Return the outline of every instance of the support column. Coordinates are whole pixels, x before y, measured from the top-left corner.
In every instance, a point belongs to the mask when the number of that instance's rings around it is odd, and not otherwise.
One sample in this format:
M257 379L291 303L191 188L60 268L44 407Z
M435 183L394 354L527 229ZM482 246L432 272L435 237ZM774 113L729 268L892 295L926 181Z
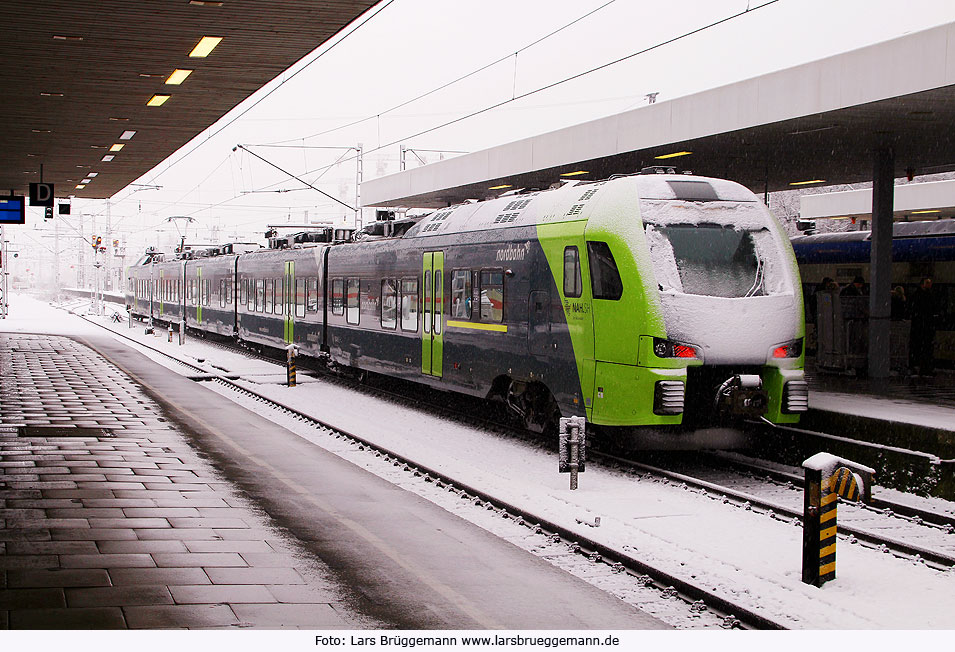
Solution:
M890 377L890 333L892 249L894 196L894 151L890 148L881 148L874 152L870 273L868 370L870 378L878 379Z

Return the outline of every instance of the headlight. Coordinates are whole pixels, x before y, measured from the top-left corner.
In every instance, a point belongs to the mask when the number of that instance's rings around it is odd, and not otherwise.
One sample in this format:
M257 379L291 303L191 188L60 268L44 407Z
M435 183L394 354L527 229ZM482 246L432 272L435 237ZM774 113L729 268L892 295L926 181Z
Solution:
M691 345L658 338L654 338L653 350L655 355L660 358L701 359L699 350L695 347Z

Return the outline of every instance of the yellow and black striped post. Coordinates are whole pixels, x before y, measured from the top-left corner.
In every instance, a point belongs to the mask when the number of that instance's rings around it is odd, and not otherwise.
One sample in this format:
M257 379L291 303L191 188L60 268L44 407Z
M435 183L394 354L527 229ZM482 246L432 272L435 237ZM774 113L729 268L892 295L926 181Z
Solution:
M804 583L820 586L826 582L835 579L836 573L837 506L839 496L852 501L858 501L863 494L863 476L871 478L871 470L860 466L863 475L858 475L847 466L838 466L833 472L805 465L803 557L802 578ZM867 490L864 495L868 498Z
M296 364L295 360L296 352L294 344L287 347L287 383L290 388L296 386Z

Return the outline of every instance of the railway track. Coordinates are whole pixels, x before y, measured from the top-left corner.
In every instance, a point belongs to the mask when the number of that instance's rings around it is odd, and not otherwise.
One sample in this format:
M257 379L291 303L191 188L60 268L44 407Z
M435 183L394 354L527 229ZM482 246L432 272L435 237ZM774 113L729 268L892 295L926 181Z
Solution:
M702 586L656 568L633 555L583 536L579 532L549 521L516 504L501 500L490 493L430 468L355 433L344 431L255 391L221 374L210 374L208 370L131 338L126 338L190 369L197 380L208 380L251 398L271 409L338 438L349 440L359 449L384 460L408 474L457 495L480 509L490 510L545 537L596 564L606 565L615 572L628 574L639 586L656 588L663 599L681 599L689 610L710 613L721 626L763 629L786 628L783 624L736 604ZM603 453L592 456L592 461L660 482L677 484L687 490L702 493L731 506L768 515L772 518L796 525L801 518L801 478L795 474L738 459L723 459L700 472L681 473ZM872 507L840 509L840 532L850 543L864 545L941 570L955 567L955 516L915 507L879 497ZM749 467L738 475L758 484L760 488L744 491L733 487L724 478L717 482L704 479L720 473L721 469ZM932 540L923 545L880 535L872 530L884 529L887 522L902 520L911 530L911 537ZM404 401L408 397L352 383L365 391ZM869 529L853 523L870 520ZM448 409L441 406L440 411L447 416Z

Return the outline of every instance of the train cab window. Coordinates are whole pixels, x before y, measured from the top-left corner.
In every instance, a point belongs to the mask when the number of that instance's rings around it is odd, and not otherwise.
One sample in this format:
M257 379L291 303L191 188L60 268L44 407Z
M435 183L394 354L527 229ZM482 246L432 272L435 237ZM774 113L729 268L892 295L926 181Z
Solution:
M595 299L602 299L619 300L622 295L622 282L613 256L606 242L587 242L593 295Z
M258 279L254 282L256 283L255 304L255 308L256 312L263 312L265 307L265 298L266 294L265 289L265 279Z
M578 249L575 245L564 248L563 271L563 292L565 297L572 298L576 298L581 297L582 291L582 286L580 262Z
M397 324L397 294L396 281L392 279L386 279L381 282L381 327L394 330Z
M274 309L274 287L275 283L273 279L267 279L265 282L265 313L272 313Z
M401 313L401 329L404 331L417 332L418 328L418 279L405 279L401 281L400 293Z
M482 321L497 322L503 322L504 282L504 274L502 270L482 270L480 280L480 313Z
M358 278L348 278L346 284L347 289L346 296L346 321L350 324L358 324L360 319L360 283Z
M304 317L306 312L306 279L295 279L295 317Z
M309 277L307 281L306 308L307 312L318 312L318 278L314 277Z
M336 278L332 280L332 315L344 315L344 282L342 278Z
M453 270L451 277L451 318L470 320L472 311L471 270Z

